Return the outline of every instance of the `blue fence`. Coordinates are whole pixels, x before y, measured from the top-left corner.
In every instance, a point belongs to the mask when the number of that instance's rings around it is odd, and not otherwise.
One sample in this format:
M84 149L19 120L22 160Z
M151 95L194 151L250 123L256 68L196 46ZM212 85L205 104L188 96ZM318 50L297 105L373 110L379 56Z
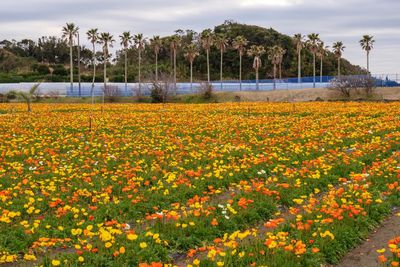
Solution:
M81 85L74 83L72 89L69 83L41 83L39 89L39 94L44 95L52 95L76 97L90 97L93 91L93 96L102 96L103 92L107 96L115 95L122 96L131 96L136 95L139 91L139 86L142 95L149 95L152 85L151 83L144 83L140 84L134 83L128 83L126 87L124 83L107 83L107 89L104 90L104 83L96 83L92 89L92 83L81 83ZM290 90L314 88L314 77L302 77L299 83L298 78L273 79L259 80L258 87L255 80L243 80L241 91L253 91L258 90L262 91L279 90ZM389 75L373 75L377 87L393 87L400 86L400 75L395 74ZM240 91L239 80L228 80L222 82L216 81L211 83L215 91ZM11 90L15 90L28 91L35 83L12 83L10 84L0 84L0 93L4 94ZM197 93L203 84L195 82L191 87L191 83L177 83L176 94L184 94ZM317 76L315 79L315 88L327 88L332 80L336 77L333 76ZM364 76L351 76L354 77L366 77Z

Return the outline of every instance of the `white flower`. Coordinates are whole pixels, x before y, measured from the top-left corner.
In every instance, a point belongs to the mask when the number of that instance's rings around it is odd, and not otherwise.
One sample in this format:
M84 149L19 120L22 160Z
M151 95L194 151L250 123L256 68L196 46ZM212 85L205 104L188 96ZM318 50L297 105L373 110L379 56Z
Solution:
M126 222L124 230L130 230L131 228L131 226L127 223Z

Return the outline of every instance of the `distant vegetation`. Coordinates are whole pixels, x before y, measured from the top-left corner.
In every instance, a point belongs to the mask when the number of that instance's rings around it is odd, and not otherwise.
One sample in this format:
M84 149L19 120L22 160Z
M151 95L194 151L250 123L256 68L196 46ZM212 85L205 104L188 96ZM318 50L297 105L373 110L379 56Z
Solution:
M31 82L42 81L69 82L70 51L69 40L61 39L61 30L59 36L42 37L36 41L26 39L18 41L2 40L0 45L0 82ZM174 75L174 50L176 54L176 73L177 81L190 81L190 62L187 57L187 48L193 43L198 46L198 53L193 60L193 81L207 81L206 49L201 40L202 34L189 30L177 30L173 36L168 36L157 39L156 43L159 47L154 48L154 42L147 42L147 38L143 38L144 51L141 47L141 81L153 81L155 76L155 52L157 50L158 72ZM232 46L232 41L240 35L247 40L246 51L250 49L252 45L263 46L267 51L275 46L281 47L284 53L281 57L279 76L286 77L298 77L298 68L297 47L292 37L280 33L271 28L269 29L257 26L241 24L227 20L224 24L215 27L211 33L216 36L224 36L228 42L223 52L223 79L239 80L239 51ZM107 75L110 82L125 82L125 51L127 60L127 82L135 82L139 81L138 58L138 45L131 45L121 45L115 56L110 58L107 69ZM93 48L91 47L80 46L81 80L87 82L92 82L93 64L95 61L99 69L103 70L104 52L98 48L93 62ZM220 80L221 42L214 42L209 49L210 80ZM266 53L261 56L262 63L258 67L259 79L274 78L274 64L276 69L277 67L274 57L268 56L272 53ZM324 48L323 67L323 75L336 75L338 60L334 53ZM303 76L313 76L313 55L309 49L303 48L301 54L301 71ZM243 80L257 78L254 69L254 57L248 56L247 52L243 53L242 76ZM341 75L365 74L366 70L358 66L353 65L345 59L341 59ZM77 55L78 47L74 40L73 54L74 80L78 81ZM95 81L100 82L104 80L102 70L96 74ZM316 76L320 74L320 61L316 60L317 70ZM81 34L81 43L88 36Z

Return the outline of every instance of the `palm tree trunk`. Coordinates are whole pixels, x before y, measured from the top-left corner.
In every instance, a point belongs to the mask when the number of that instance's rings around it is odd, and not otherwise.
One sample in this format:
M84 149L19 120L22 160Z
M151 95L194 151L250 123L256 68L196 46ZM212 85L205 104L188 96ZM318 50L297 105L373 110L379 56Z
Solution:
M104 73L103 72L104 78L103 76L104 87L102 97L102 102L104 105L105 99L105 92L107 88L107 56L108 55L104 54L104 69L103 67Z
M256 90L259 90L259 71L257 67L256 70Z
M31 112L32 111L31 106L31 101L29 97L27 99L28 112Z
M279 63L279 78L281 81L282 77L282 63Z
M125 56L124 54L125 58L125 78L124 76L125 84L125 91L127 91L127 48L125 48Z
M156 68L156 75L155 73L156 78L156 82L158 82L158 53L155 54Z
M80 98L81 94L81 76L80 59L80 42L79 33L78 31L77 40L78 40L77 43L78 47L76 48L78 49L77 54L77 59L78 61L77 60L78 68L78 81L79 95Z
M301 51L299 51L298 56L298 83L301 83Z
M316 60L315 53L313 53L313 88L317 87L316 86L316 83L315 85L316 81Z
M320 83L322 83L323 77L323 57L321 57L320 62Z
M277 68L275 63L274 62L273 71L274 85L274 90L276 90L276 78Z
M222 92L223 86L223 51L221 48L220 55L220 76L221 90Z
M92 87L91 91L92 101L92 105L94 102L94 87L96 72L96 63L95 48L95 44L93 41L92 45L93 43L93 57L92 61L93 67L93 72Z
M338 77L340 78L341 77L340 64L340 56L338 59Z
M173 56L174 72L174 88L176 94L177 87L177 83L176 72L177 74L176 69L176 50L175 48L173 52Z
M192 92L193 86L193 61L190 61L190 88Z
M73 91L73 49L72 45L73 47L72 39L70 39L70 89L72 93Z
M208 83L210 83L210 73L209 58L209 49L207 49L207 73Z
M138 78L139 86L138 95L141 96L141 51L139 46L138 55Z
M369 69L369 51L367 51L367 68L368 76L370 74Z
M242 89L242 55L240 52L240 71L239 76L240 88L240 92Z

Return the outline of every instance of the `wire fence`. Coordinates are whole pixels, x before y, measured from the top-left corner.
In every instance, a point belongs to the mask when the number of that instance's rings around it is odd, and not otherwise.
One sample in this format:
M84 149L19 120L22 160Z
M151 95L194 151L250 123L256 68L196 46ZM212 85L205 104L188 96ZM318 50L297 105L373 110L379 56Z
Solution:
M38 94L52 96L85 97L106 95L109 96L130 96L137 95L139 91L143 95L149 95L153 86L153 83L129 83L126 85L123 83L107 83L106 89L103 83L95 83L93 88L92 83L74 83L72 87L70 83L41 83L39 87ZM270 79L259 80L258 83L254 80L243 80L241 83L237 80L219 81L215 81L211 83L214 91L236 92L237 91L253 91L290 90L314 88L328 88L335 76L319 76L315 77L303 77L299 80L298 78ZM372 76L377 87L396 87L400 86L400 74L381 74ZM176 83L176 94L190 94L198 92L205 83L196 82L192 84L187 83ZM24 91L28 91L36 83L11 83L7 84L0 84L0 94L5 94L11 90ZM353 77L367 77L365 76L350 76Z

